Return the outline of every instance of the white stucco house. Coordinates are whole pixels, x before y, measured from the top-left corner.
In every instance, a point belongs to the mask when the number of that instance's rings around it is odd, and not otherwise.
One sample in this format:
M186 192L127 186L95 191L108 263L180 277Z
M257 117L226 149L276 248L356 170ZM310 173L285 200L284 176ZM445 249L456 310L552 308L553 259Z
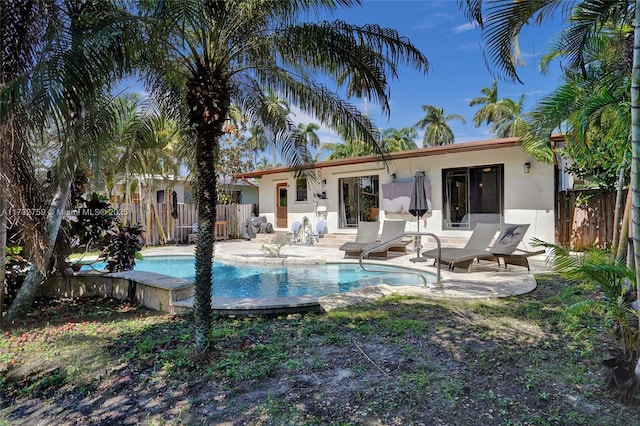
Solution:
M307 170L311 175L300 179L287 167L253 171L236 175L241 179L259 182L259 214L266 217L277 231L288 231L294 221L301 221L306 217L314 223L325 222L328 233L355 233L359 222L403 218L408 220L407 230L417 230L417 219L407 213L407 205L416 172L424 171L430 193L431 210L420 223L420 230L450 237L468 237L478 222L525 224L530 225L524 242L534 237L553 243L555 232L555 196L557 188L556 167L552 164L537 161L522 150L519 138L506 138L464 143L392 153L387 166L374 156L322 161ZM564 140L564 135L552 136L552 142Z

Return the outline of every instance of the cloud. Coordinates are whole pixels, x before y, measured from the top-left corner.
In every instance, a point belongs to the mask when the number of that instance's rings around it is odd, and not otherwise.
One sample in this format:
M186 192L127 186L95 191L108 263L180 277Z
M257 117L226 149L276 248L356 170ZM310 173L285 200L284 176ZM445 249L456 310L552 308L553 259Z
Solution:
M440 12L430 13L417 24L413 25L408 28L411 30L424 31L429 30L435 28L440 25L445 21L451 22L455 19L454 15Z
M469 22L464 24L456 26L451 30L455 33L461 33L473 30L479 28L478 24L475 22Z

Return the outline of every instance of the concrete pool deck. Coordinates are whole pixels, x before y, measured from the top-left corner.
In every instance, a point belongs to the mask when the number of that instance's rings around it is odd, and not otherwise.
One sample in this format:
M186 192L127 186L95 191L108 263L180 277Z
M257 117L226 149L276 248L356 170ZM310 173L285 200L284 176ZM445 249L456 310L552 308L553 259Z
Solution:
M233 299L213 298L214 311L218 313L233 313L286 312L294 307L311 309L318 308L326 311L340 307L373 301L383 296L394 293L429 298L492 298L513 296L527 293L537 288L534 274L550 272L550 267L545 254L529 257L531 272L520 266L499 266L495 263L484 262L472 265L471 272L442 270L441 275L442 288L426 288L418 286L393 286L381 285L363 288L349 293L341 293L323 297L318 299L304 297L265 299ZM283 251L284 259L266 257L262 249L263 241L227 240L216 242L215 259L252 263L323 263L344 262L357 263L358 259L344 259L344 253L336 248L302 245L286 246ZM436 267L432 266L433 261L417 263L409 261L415 254L410 253L383 260L365 261L369 264L393 265L436 274ZM180 245L148 248L142 251L143 256L172 255L195 255L195 245ZM187 309L192 306L193 298L188 298L175 302L175 306Z

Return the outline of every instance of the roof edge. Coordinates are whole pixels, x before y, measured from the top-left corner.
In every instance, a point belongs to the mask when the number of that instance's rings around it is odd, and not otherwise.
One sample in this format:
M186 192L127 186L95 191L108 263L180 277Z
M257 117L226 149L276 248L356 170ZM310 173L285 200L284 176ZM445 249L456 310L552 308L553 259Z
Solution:
M511 137L509 138L503 138L469 142L464 142L432 147L389 153L389 161L402 159L440 155L465 152L513 147L521 144L521 138L517 137ZM377 162L383 162L379 156L371 155L366 156L354 157L340 159L319 161L302 167L302 169L320 169L330 167L361 164ZM259 170L236 174L233 176L239 179L258 178L267 175L293 171L293 167L284 166L269 169ZM565 136L562 134L554 134L549 137L554 142L564 140Z

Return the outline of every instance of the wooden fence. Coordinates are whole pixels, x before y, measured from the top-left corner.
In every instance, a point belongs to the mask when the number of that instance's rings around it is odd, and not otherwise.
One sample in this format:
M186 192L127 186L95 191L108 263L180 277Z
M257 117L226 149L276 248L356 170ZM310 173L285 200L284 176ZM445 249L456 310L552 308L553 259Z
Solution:
M140 223L145 228L145 242L149 245L156 245L161 244L158 225L158 221L169 243L187 243L194 223L198 222L197 209L195 204L178 204L177 212L179 217L175 219L171 216L172 209L171 205L163 204L152 205L151 209L153 214L157 206L157 221L154 214L147 215L147 204L119 204L120 220L124 222ZM218 204L217 209L217 221L226 222L226 235L230 238L237 238L241 236L241 227L255 210L255 206L251 204Z
M556 204L556 243L577 250L594 247L605 248L610 247L613 236L616 193L605 193L595 190L573 190L558 192Z

